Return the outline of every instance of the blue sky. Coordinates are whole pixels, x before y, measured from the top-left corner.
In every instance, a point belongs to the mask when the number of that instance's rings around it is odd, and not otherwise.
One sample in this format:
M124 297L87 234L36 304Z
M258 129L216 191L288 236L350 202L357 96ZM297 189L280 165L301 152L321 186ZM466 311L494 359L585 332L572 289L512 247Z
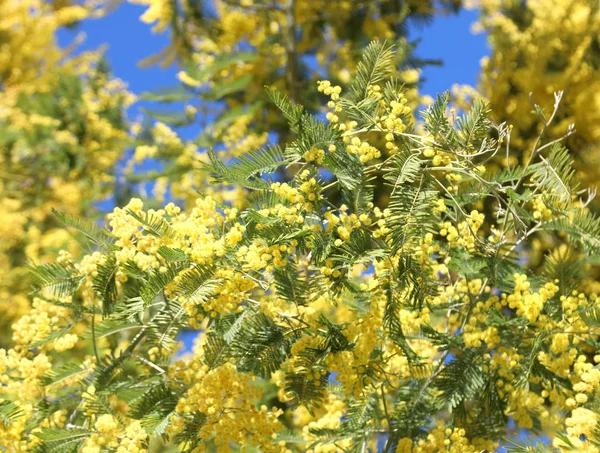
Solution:
M156 66L148 68L140 68L138 62L165 47L169 41L168 34L153 34L148 25L140 22L139 17L146 7L123 3L113 13L102 19L85 21L72 30L63 30L59 35L59 42L63 45L70 43L78 32L86 33L86 38L79 50L96 49L104 45L108 46L106 55L115 75L128 83L131 91L137 94L176 84L176 68L161 69ZM410 39L421 39L416 52L417 56L424 59L439 59L444 61L443 67L429 66L424 69L423 75L425 79L422 90L424 94L434 95L450 88L453 83L475 84L480 65L480 59L488 53L485 35L473 35L470 31L470 24L476 20L476 12L463 10L460 14L438 17L430 24L421 28L411 29ZM136 116L137 109L135 105L129 113Z

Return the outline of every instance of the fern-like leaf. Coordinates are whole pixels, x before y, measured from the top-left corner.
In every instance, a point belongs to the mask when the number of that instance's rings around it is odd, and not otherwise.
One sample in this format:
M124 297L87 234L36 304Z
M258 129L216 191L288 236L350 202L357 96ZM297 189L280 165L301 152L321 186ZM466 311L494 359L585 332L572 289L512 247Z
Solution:
M11 401L3 400L0 403L0 422L5 429L6 429L16 420L21 417L25 414L23 410L18 405Z
M534 180L538 182L541 190L545 190L546 195L567 203L571 202L572 187L571 186L575 171L573 167L573 161L569 154L568 150L560 144L556 142L553 146L547 158L540 156L541 162L536 164L531 167L531 175Z
M47 291L54 296L60 298L71 296L76 292L84 278L70 264L49 263L35 266L31 265L29 266L32 285L35 291Z
M99 227L96 223L90 220L64 213L52 208L53 214L65 225L76 230L82 234L91 242L96 245L105 249L110 249L114 243L114 239L108 231Z
M34 434L35 436L41 440L41 443L36 446L33 451L35 453L74 453L79 449L84 440L90 436L93 432L83 429L45 429Z
M298 133L301 131L302 120L305 111L303 106L298 104L292 103L286 95L273 88L266 87L266 90L268 95L272 101L279 109L283 114L287 121L290 128L293 132Z
M214 270L212 267L205 267L197 265L181 274L177 288L178 292L186 303L191 303L195 305L201 305L211 297L215 288L219 281L213 278Z
M106 316L113 312L117 297L117 289L116 274L119 269L114 255L109 255L105 263L97 265L97 272L92 278L93 287L99 296L102 303L102 312L104 316Z
M157 237L167 237L171 238L175 236L175 233L167 221L163 218L151 213L145 212L139 214L131 210L126 212L143 226L146 233Z
M376 41L372 41L363 52L363 56L361 61L358 65L354 80L350 88L350 98L355 104L367 98L369 87L383 81L387 75L391 72L392 67L393 53L392 47L386 43L381 43Z
M543 224L544 229L564 232L571 239L572 243L581 245L584 252L588 255L592 255L600 253L600 220L593 214L588 211L582 210L578 210L572 216L556 218Z
M84 379L90 371L90 369L75 363L67 363L52 370L41 378L40 383L45 386L58 384L76 377L76 375L80 379Z
M207 152L210 163L206 165L207 170L211 172L215 182L236 184L245 187L253 189L264 189L268 187L267 181L261 178L262 175L273 172L281 166L287 163L286 157L280 147L276 146L269 146L259 150L249 152L236 158L236 160L229 165L225 165L216 155L211 149Z

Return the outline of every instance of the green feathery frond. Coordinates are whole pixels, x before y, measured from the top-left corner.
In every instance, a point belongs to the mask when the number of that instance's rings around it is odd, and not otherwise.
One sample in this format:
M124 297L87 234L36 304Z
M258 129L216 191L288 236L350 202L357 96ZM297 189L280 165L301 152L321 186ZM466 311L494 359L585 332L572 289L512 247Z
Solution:
M185 308L175 300L169 300L168 303L165 303L163 309L158 312L147 325L146 335L148 340L151 340L153 344L160 348L167 349L177 343L177 337L181 330L188 326L188 314Z
M100 298L102 305L102 312L105 317L112 313L118 294L116 278L116 275L119 269L116 259L111 253L103 264L98 264L96 272L92 277L92 284L94 289Z
M71 379L77 376L81 379L86 378L91 371L91 369L76 363L65 363L65 364L52 370L43 377L39 382L44 386L60 384L60 383Z
M343 186L341 191L344 202L358 215L365 213L366 214L370 213L375 196L375 190L376 186L374 183L376 177L363 174L360 183L352 191Z
M571 249L559 249L554 253L547 255L542 268L542 274L547 281L553 281L558 280L559 291L559 295L568 296L582 282L586 275L585 265L585 261Z
M480 363L480 354L475 350L466 349L454 357L447 363L439 374L435 381L436 388L443 392L440 398L441 402L451 410L457 409L468 401L480 395L485 385L482 369Z
M290 162L295 161L314 148L321 149L327 149L331 144L335 145L337 150L341 149L345 150L343 143L341 132L337 129L313 115L305 114L302 121L303 127L303 133L290 145L286 149L286 153ZM326 159L324 159L324 166L328 167ZM331 154L326 152L325 158Z
M298 305L305 305L308 294L309 286L307 280L307 276L303 276L298 270L294 263L290 262L285 268L279 268L274 271L273 274L276 290L276 294L291 303Z
M286 119L291 130L296 133L300 133L302 130L302 120L306 111L302 105L291 102L286 95L273 88L266 87L267 94L271 100L283 114Z
M169 263L188 263L190 258L188 254L182 250L165 246L161 246L158 250L158 254L162 257Z
M163 218L157 215L148 212L144 212L140 215L132 210L128 210L127 213L136 220L144 227L144 231L149 234L158 237L168 237L170 238L174 237L175 233L167 221Z
M42 442L34 447L33 453L74 453L79 450L85 439L92 435L92 431L84 429L45 429L34 435Z
M433 232L437 222L433 214L433 202L438 192L428 187L428 184L423 174L418 185L410 184L395 186L392 193L388 209L390 210L391 214L387 220L387 224L391 230L389 235L392 251L396 251L415 240L422 238L424 232Z
M275 145L266 147L255 151L251 151L243 155L237 157L235 161L226 166L211 149L207 153L210 163L206 165L206 169L210 172L216 182L234 184L253 189L264 189L268 188L268 182L260 176L272 172L289 162L280 147Z
M336 151L326 154L323 160L323 165L335 175L341 186L351 192L353 192L357 190L363 178L363 169L358 156L348 153L345 149L341 149L338 147Z
M251 371L263 377L268 377L279 368L282 362L288 357L291 346L291 342L284 329L274 323L272 319L259 311L253 312L246 311L243 323L238 333L233 338L230 344L232 356L237 363L238 368L243 371Z
M592 213L586 210L577 210L572 216L556 218L544 223L543 228L547 230L553 230L567 233L566 234L573 243L581 245L583 252L588 256L600 253L600 219Z
M555 143L552 147L550 153L547 158L540 156L541 162L535 164L531 166L531 177L538 183L540 190L545 191L545 196L559 200L565 203L571 203L571 196L573 192L572 183L575 172L572 159L567 148L559 143Z
M556 451L553 447L544 444L537 441L530 440L514 439L505 438L505 444L504 448L507 453L556 453ZM568 447L571 442L566 438L564 438L568 441L564 445ZM572 448L576 448L574 444Z
M389 161L385 169L384 178L392 189L392 194L396 188L401 187L402 185L416 181L420 174L422 162L420 158L420 154L407 147L403 147L403 149L396 153Z
M206 335L206 340L204 347L203 362L211 369L216 368L226 362L231 353L230 350L229 342L219 335L214 332L211 332Z
M456 144L460 142L457 132L448 119L447 114L448 106L450 102L450 93L446 90L442 95L438 95L436 100L423 114L423 118L426 130L431 136L436 137L436 143L445 150L450 150L454 148Z
M58 298L61 298L74 295L84 278L72 265L68 264L50 263L35 265L29 265L30 273L31 283L35 291L46 291Z
M184 430L175 436L174 441L182 446L184 453L191 453L202 440L198 434L208 418L206 414L196 412L187 416L185 421Z
M162 382L152 387L146 392L131 402L128 416L135 419L141 419L154 412L158 412L164 415L174 410L178 400L176 393L167 385L163 382Z
M350 401L349 407L345 414L342 422L339 428L339 431L345 434L355 435L365 430L368 424L373 421L373 417L378 405L378 399L375 394Z
M62 337L66 334L73 330L80 320L80 319L77 315L74 320L60 328L51 332L50 334L46 335L44 339L28 344L27 347L29 349L39 348L45 346Z
M167 266L164 272L157 270L150 273L146 282L142 287L140 291L140 295L145 304L149 304L164 290L166 286L173 282L179 274L183 272L187 267L187 263L182 264L180 263L175 263Z
M381 43L377 41L372 41L363 52L362 61L358 64L354 80L350 88L350 100L357 104L361 101L368 97L368 87L378 84L384 80L392 70L392 63L394 55L392 46L386 43Z
M457 126L459 142L465 150L472 150L476 147L481 145L481 142L485 139L489 140L488 135L493 124L489 118L490 110L489 105L480 98L475 98L468 113L461 117L457 117Z
M20 406L11 401L4 400L0 400L0 422L5 430L16 420L21 417L25 415L24 411L22 410Z
M187 270L181 274L177 286L177 291L181 296L182 300L186 300L186 303L191 303L195 305L201 305L209 299L220 280L213 277L215 269L210 267L196 265L192 268Z
M588 307L583 307L579 309L579 314L582 320L590 327L600 327L600 306L595 305Z
M329 372L325 364L325 359L328 354L326 350L311 348L307 348L299 352L295 357L294 364L295 368L287 373L285 387L286 393L289 397L289 403L295 407L303 405L310 411L314 408L320 407L325 394L326 386L329 376Z
M52 208L53 214L65 225L76 230L85 236L92 243L104 249L110 249L114 243L114 239L108 231L98 226L96 222L80 217L64 213Z
M116 334L136 331L144 327L144 325L133 321L128 321L125 319L121 319L121 313L118 313L116 319L111 318L107 318L95 324L95 338L98 339L108 337ZM83 337L87 339L92 338L91 330L83 334Z

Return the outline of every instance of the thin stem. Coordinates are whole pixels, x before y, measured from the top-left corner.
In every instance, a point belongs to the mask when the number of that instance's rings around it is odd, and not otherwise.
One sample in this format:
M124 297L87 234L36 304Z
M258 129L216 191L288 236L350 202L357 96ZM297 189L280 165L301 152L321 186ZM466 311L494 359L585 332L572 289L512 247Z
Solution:
M147 365L153 368L163 374L165 373L165 370L157 365L153 362L143 357L139 356L135 354L131 354L131 355Z
M91 327L92 341L94 353L98 365L100 364L100 360L97 348L96 340L95 327L95 301L92 301Z

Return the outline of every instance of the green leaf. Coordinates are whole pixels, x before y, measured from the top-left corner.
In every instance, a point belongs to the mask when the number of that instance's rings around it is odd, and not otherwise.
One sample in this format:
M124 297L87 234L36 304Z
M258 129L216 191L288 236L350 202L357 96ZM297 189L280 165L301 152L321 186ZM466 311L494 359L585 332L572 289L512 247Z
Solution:
M195 265L194 267L181 274L177 288L177 292L186 303L191 303L195 305L201 305L211 297L216 286L220 281L213 278L214 270L212 267L206 267Z
M462 117L458 117L456 123L457 123L459 142L465 150L479 149L481 140L486 139L493 124L489 119L490 109L488 104L479 98L475 98L468 113Z
M210 101L216 101L221 99L233 93L245 90L249 85L252 81L253 77L252 75L248 74L229 82L222 82L209 91L206 92L203 96L204 99Z
M95 335L96 339L107 337L118 333L137 330L142 328L145 326L136 322L126 321L119 319L113 319L107 318L98 323L95 324ZM92 338L91 330L82 335L87 339Z
M261 178L262 174L270 173L276 170L280 167L288 162L279 146L269 146L259 150L249 152L238 157L229 165L225 165L216 155L211 149L207 152L210 163L206 167L213 175L216 182L225 182L255 189L264 189L268 188L268 182Z
M189 263L189 256L187 253L180 249L163 246L158 248L158 254L162 257L169 263Z
M47 374L43 376L40 382L42 386L54 385L75 377L80 375L80 379L83 379L92 371L88 368L86 368L77 363L66 363L52 370Z
M334 152L328 153L324 156L323 165L325 167L335 175L341 186L351 192L358 190L363 178L363 168L358 156L348 153L346 150L338 147Z
M384 171L384 178L392 188L392 192L399 186L416 181L420 173L422 161L418 152L414 152L410 148L406 147L394 155L390 160Z
M286 393L289 397L288 402L295 407L303 405L310 411L314 408L319 408L325 395L326 386L329 378L329 372L325 365L325 360L328 355L328 351L315 348L306 348L296 354L294 362L295 368L286 374L286 382L285 387ZM309 376L319 376L315 378L309 378Z
M291 345L290 341L286 336L283 328L274 323L272 319L259 311L253 312L246 311L242 326L229 344L232 355L237 362L240 370L251 371L265 378L270 377L271 373L279 369L284 360L288 357Z
M211 369L216 368L226 362L230 354L230 347L227 341L224 340L221 336L214 333L215 332L209 332L206 337L206 342L204 346L204 353L203 362Z
M189 90L182 86L178 85L173 87L165 87L154 90L155 91L141 93L138 98L144 101L152 101L168 103L175 102L185 102L189 101L193 98L193 94Z
M447 112L450 101L450 94L447 90L442 95L438 95L435 102L423 113L423 117L425 124L425 130L431 134L431 136L438 137L436 141L443 149L454 149L459 146L460 140L457 131L451 124L447 117Z
M368 97L368 88L373 85L380 83L391 72L393 65L392 63L394 54L391 46L386 43L380 43L376 41L372 41L364 51L361 62L358 64L354 80L350 88L350 98L353 102L358 103Z
M36 432L34 435L43 441L42 443L36 446L33 453L71 453L77 451L85 439L89 437L93 432L83 429L45 429L40 432Z
M583 307L579 309L579 314L582 320L590 327L600 327L600 306L595 305L588 307Z
M32 285L35 291L46 290L54 296L60 298L71 296L77 291L84 277L78 274L77 270L72 266L68 264L50 263L35 266L31 265L29 266Z
M266 87L267 92L271 100L279 109L287 120L291 130L296 133L300 132L305 111L303 105L292 103L285 94L283 94L273 88Z
M185 68L187 75L196 80L202 82L204 82L214 75L232 65L240 63L249 63L255 61L258 56L256 53L250 52L242 52L238 53L223 54L215 58L212 64L200 67L191 62L184 63Z
M463 353L453 358L442 370L435 381L436 387L443 392L441 399L448 407L451 411L456 409L467 401L477 397L481 392L485 384L481 367L479 363L480 354L474 350L464 350Z
M140 290L140 296L146 305L151 303L165 288L169 284L187 267L187 263L182 265L178 263L168 265L166 271L162 272L159 269L151 272L147 281Z
M154 214L143 211L141 215L131 210L126 212L144 226L144 231L156 237L167 237L172 238L175 236L175 232L164 218Z
M571 186L575 171L573 167L573 161L569 154L568 149L556 142L552 147L548 159L540 155L541 162L531 166L531 176L538 184L538 191L545 191L547 197L556 198L565 203L571 203L571 195L573 190Z
M594 255L600 253L600 220L593 214L585 210L578 210L570 217L562 217L551 220L543 224L543 228L547 230L552 230L565 232L573 244L582 244L582 251L587 255Z
M186 327L188 323L188 314L186 310L180 303L175 300L170 300L161 311L156 314L148 325L147 336L152 341L155 346L167 349L177 342L177 337L182 329Z
M58 330L53 332L48 335L42 340L28 344L27 347L29 349L38 348L46 345L50 343L63 336L69 332L76 326L80 319L77 318L70 324L64 326Z
M171 110L171 111L163 109L161 110L156 110L140 107L139 110L143 113L163 123L177 127L183 126L191 124L192 120L184 111L178 110Z
M348 409L345 414L339 429L342 433L354 435L361 431L364 431L369 422L374 421L376 409L379 400L373 396L365 396L359 399L355 399L350 401Z
M24 411L18 405L11 401L4 400L0 400L0 422L5 430L17 419L25 415Z
M97 272L92 278L93 288L98 294L102 303L102 312L104 316L106 316L113 312L117 297L117 288L116 275L119 269L116 259L113 255L109 255L105 263L97 265Z
M546 280L551 282L558 279L559 295L570 295L575 288L581 283L586 276L587 272L585 268L587 263L576 253L571 249L558 248L554 252L547 255L542 268L542 274Z
M80 217L74 216L58 211L53 208L52 211L55 216L65 225L78 231L84 235L89 241L105 249L110 249L114 243L114 239L108 231L99 227L95 222Z
M460 275L472 278L476 278L484 276L486 272L482 272L487 268L488 263L486 259L471 255L465 250L461 248L456 248L451 251L450 256L451 258L448 264L448 268Z
M391 231L389 236L393 253L408 244L419 240L424 237L425 233L435 231L437 221L435 217L432 213L433 209L433 201L438 197L438 192L432 189L424 182L422 176L421 182L417 184L406 184L395 186L388 207L391 214L388 219L387 224Z
M145 393L135 400L130 404L129 417L139 420L154 412L159 412L165 414L174 410L178 400L177 396L171 388L163 382L151 388Z

